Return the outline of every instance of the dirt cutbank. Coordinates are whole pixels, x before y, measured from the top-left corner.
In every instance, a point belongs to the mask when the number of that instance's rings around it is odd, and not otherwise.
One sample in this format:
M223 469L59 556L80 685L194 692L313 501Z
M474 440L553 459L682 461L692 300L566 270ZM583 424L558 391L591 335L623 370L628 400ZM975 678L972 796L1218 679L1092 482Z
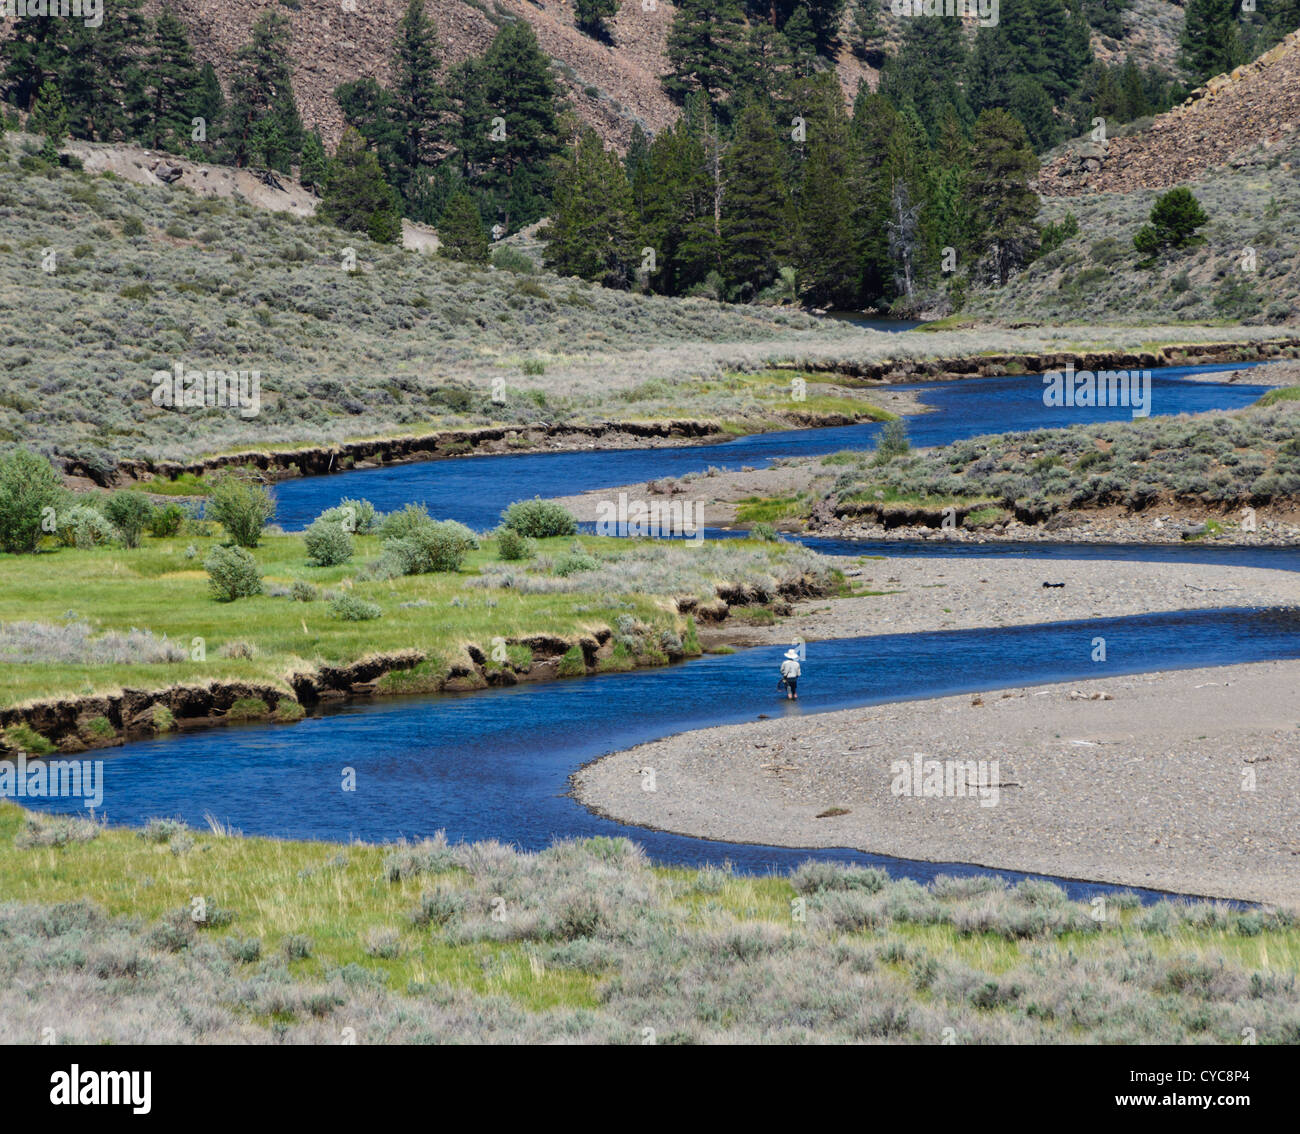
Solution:
M846 847L911 859L951 862L1300 907L1300 840L1295 799L1300 798L1300 660L1026 687L767 721L687 733L604 757L573 776L575 793L588 807L621 822L702 838L801 847ZM943 780L950 766L975 760L986 790L960 794ZM654 768L656 791L642 791L643 768Z

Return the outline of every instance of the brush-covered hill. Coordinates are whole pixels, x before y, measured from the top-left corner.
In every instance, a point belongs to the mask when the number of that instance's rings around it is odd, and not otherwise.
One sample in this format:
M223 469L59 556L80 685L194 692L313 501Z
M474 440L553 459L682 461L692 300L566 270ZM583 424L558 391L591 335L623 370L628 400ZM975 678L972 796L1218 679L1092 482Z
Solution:
M1161 192L1154 187L1046 198L1040 221L1057 223L1071 213L1077 218L1079 233L1032 263L1004 287L975 292L962 313L985 319L1084 322L1122 321L1135 318L1282 324L1300 320L1300 134L1290 133L1285 144L1261 144L1239 153L1234 162L1185 183L1209 216L1200 245L1166 254L1148 268L1132 242Z
M517 272L469 265L380 244L293 213L269 211L240 198L205 197L163 185L136 185L114 175L60 170L39 161L36 140L11 134L0 140L0 308L22 316L8 319L0 343L0 445L20 443L104 463L125 455L189 459L234 447L290 446L450 426L664 416L665 407L649 395L628 393L654 376L707 372L713 365L709 349L796 354L809 343L838 345L847 352L868 336L852 327L789 310L639 295L537 272L525 259ZM228 408L178 412L152 404L153 374L181 363L187 368L260 371L261 413L247 420ZM342 266L347 248L355 250L356 272Z

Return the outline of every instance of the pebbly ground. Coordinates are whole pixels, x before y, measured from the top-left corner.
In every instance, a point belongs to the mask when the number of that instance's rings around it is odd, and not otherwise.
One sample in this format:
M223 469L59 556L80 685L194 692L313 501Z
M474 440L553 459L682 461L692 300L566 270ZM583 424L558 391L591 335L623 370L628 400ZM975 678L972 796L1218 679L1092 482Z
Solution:
M1292 661L1142 675L990 692L806 716L799 715L678 735L606 757L574 775L575 794L587 805L624 822L720 840L812 847L845 846L912 859L953 862L1300 907L1300 662ZM996 760L997 803L984 807L978 795L942 798L896 794L894 761L910 762L918 752L927 760ZM640 768L654 768L657 791L643 792Z

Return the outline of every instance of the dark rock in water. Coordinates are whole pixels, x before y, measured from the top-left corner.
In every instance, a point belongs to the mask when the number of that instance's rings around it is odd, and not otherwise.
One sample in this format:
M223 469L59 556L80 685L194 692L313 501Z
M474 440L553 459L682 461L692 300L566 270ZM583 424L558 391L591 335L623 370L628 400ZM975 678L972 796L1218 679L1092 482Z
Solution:
M1045 588L1063 588L1066 584L1063 582L1050 582L1044 581L1042 585Z
M1205 535L1209 533L1209 528L1207 523L1194 526L1182 528L1181 537L1184 540L1194 539Z
M771 719L770 715L766 714L759 714L756 719L762 720Z

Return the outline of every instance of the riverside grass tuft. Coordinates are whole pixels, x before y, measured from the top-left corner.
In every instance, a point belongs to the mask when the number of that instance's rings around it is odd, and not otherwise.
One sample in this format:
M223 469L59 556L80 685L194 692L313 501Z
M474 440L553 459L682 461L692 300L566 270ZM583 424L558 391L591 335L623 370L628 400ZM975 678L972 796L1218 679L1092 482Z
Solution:
M658 868L632 841L602 838L557 842L539 853L522 853L498 843L450 844L441 835L415 843L338 845L244 837L163 822L135 831L26 812L0 803L0 922L7 979L0 988L0 1042L29 1042L52 1020L71 1043L334 1043L347 1026L365 1043L644 1042L650 1026L656 1043L939 1043L951 1027L958 1043L1237 1043L1247 1026L1264 1045L1300 1041L1300 930L1292 913L1234 909L1217 903L1162 901L1144 908L1131 893L1111 894L1101 912L1040 881L1010 886L994 877L939 877L930 885L890 880L882 871L812 862L786 876L738 877L727 868ZM198 925L187 916L197 893L213 916Z

